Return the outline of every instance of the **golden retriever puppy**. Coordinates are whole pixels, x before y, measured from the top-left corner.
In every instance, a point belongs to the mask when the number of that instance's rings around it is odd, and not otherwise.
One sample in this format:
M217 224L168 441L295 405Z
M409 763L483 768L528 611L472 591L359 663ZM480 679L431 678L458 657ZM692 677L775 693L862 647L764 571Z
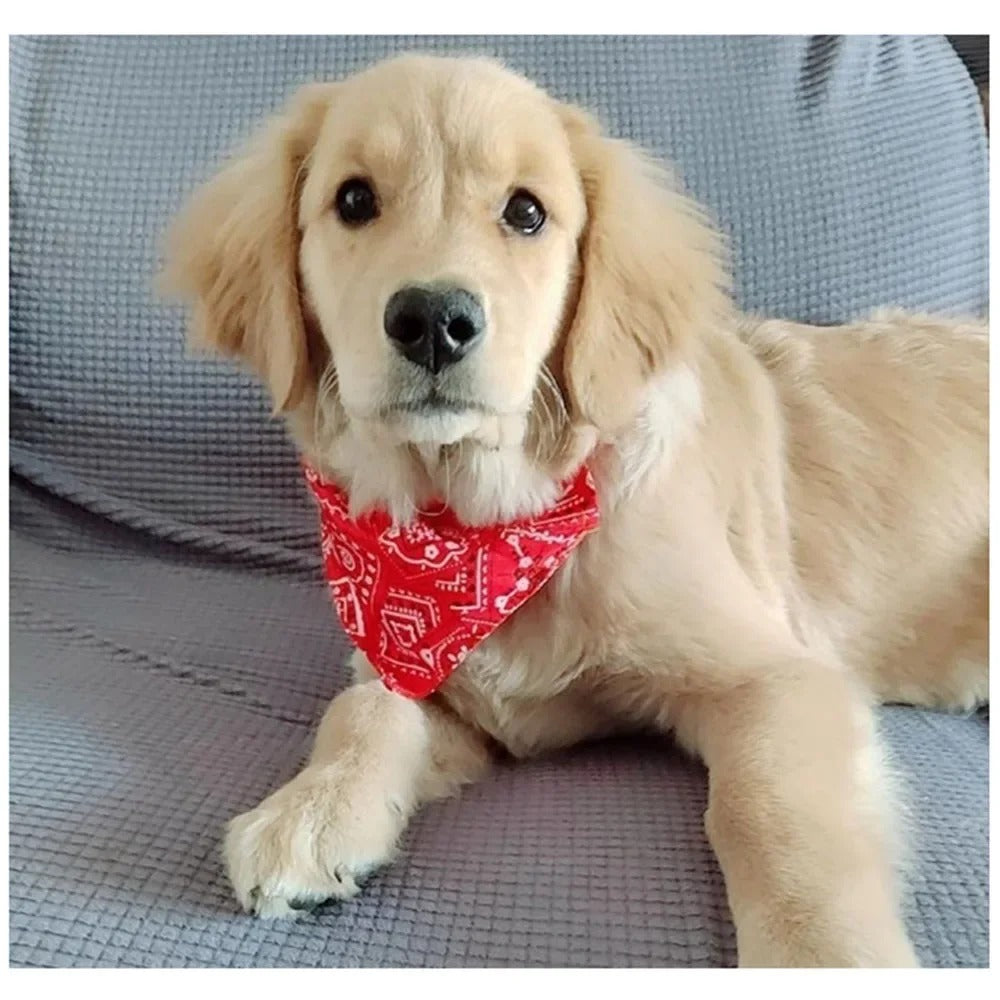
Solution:
M323 899L352 897L362 876L390 860L399 835L417 807L483 775L497 746L520 758L614 732L656 727L705 760L711 782L705 829L724 872L742 965L908 966L916 961L900 916L894 802L873 725L873 704L882 700L966 710L987 698L987 333L983 324L888 312L833 330L739 315L730 300L718 237L666 174L625 143L604 136L593 119L489 61L408 56L382 63L346 80L309 86L193 199L173 230L167 258L167 283L193 303L193 339L247 362L266 382L306 463L349 496L351 517L379 509L401 526L439 499L470 529L538 516L556 502L565 481L586 466L596 487L601 520L540 591L472 650L433 695L420 699L393 693L356 652L354 685L331 702L302 773L228 826L223 852L239 903L263 917L288 916Z

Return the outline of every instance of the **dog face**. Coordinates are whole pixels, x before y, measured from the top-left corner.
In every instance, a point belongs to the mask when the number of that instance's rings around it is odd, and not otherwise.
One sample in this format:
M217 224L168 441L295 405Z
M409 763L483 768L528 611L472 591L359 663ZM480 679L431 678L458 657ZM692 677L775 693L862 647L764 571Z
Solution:
M557 336L576 268L576 248L587 208L566 133L554 108L530 85L491 66L432 60L403 60L348 81L335 91L315 144L300 199L298 223L302 235L299 261L305 294L315 314L336 373L341 403L349 421L373 422L403 442L451 443L475 433L491 418L527 416L541 367Z
M723 302L714 235L663 175L626 144L605 138L592 119L489 61L407 56L384 63L342 82L305 87L245 152L200 191L174 229L167 259L167 282L194 301L193 331L197 340L246 359L268 382L277 410L325 418L299 421L299 430L328 422L340 435L428 455L468 441L557 473L553 458L567 434L587 427L594 441L611 436L636 416L651 377L682 360L693 336ZM547 454L538 447L541 423L550 430ZM514 491L521 472L509 467L506 488ZM299 442L314 452L325 445Z

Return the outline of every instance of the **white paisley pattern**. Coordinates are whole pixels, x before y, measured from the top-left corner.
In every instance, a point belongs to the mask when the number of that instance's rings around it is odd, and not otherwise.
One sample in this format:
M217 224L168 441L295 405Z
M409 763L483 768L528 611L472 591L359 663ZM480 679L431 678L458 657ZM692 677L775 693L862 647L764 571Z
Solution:
M586 466L570 479L556 505L536 517L479 528L463 525L443 503L402 526L393 523L386 512L378 510L351 519L345 492L307 466L304 473L319 505L324 566L333 601L343 627L379 673L388 688L408 697L423 698L434 692L472 650L543 587L583 538L598 527L599 513L594 482Z

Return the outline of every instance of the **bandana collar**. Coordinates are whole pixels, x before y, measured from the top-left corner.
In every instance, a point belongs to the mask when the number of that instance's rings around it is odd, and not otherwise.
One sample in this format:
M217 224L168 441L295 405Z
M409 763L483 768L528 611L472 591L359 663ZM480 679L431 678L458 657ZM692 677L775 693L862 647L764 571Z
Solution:
M536 516L483 527L467 527L441 502L403 526L394 524L387 513L379 509L351 519L346 492L306 466L305 477L318 502L325 573L338 616L345 630L366 656L389 689L410 698L423 698L433 693L461 663L463 659L543 587L581 541L598 526L599 512L594 482L585 465L565 483L563 493L553 506Z

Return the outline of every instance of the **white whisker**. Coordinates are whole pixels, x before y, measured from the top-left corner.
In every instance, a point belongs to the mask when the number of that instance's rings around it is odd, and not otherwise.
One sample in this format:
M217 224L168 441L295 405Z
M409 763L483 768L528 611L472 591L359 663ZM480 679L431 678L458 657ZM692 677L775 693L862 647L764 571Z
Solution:
M314 418L314 436L318 443L325 437L328 429L327 424L327 403L331 395L336 392L339 382L338 372L331 362L327 366L319 381L315 405Z

